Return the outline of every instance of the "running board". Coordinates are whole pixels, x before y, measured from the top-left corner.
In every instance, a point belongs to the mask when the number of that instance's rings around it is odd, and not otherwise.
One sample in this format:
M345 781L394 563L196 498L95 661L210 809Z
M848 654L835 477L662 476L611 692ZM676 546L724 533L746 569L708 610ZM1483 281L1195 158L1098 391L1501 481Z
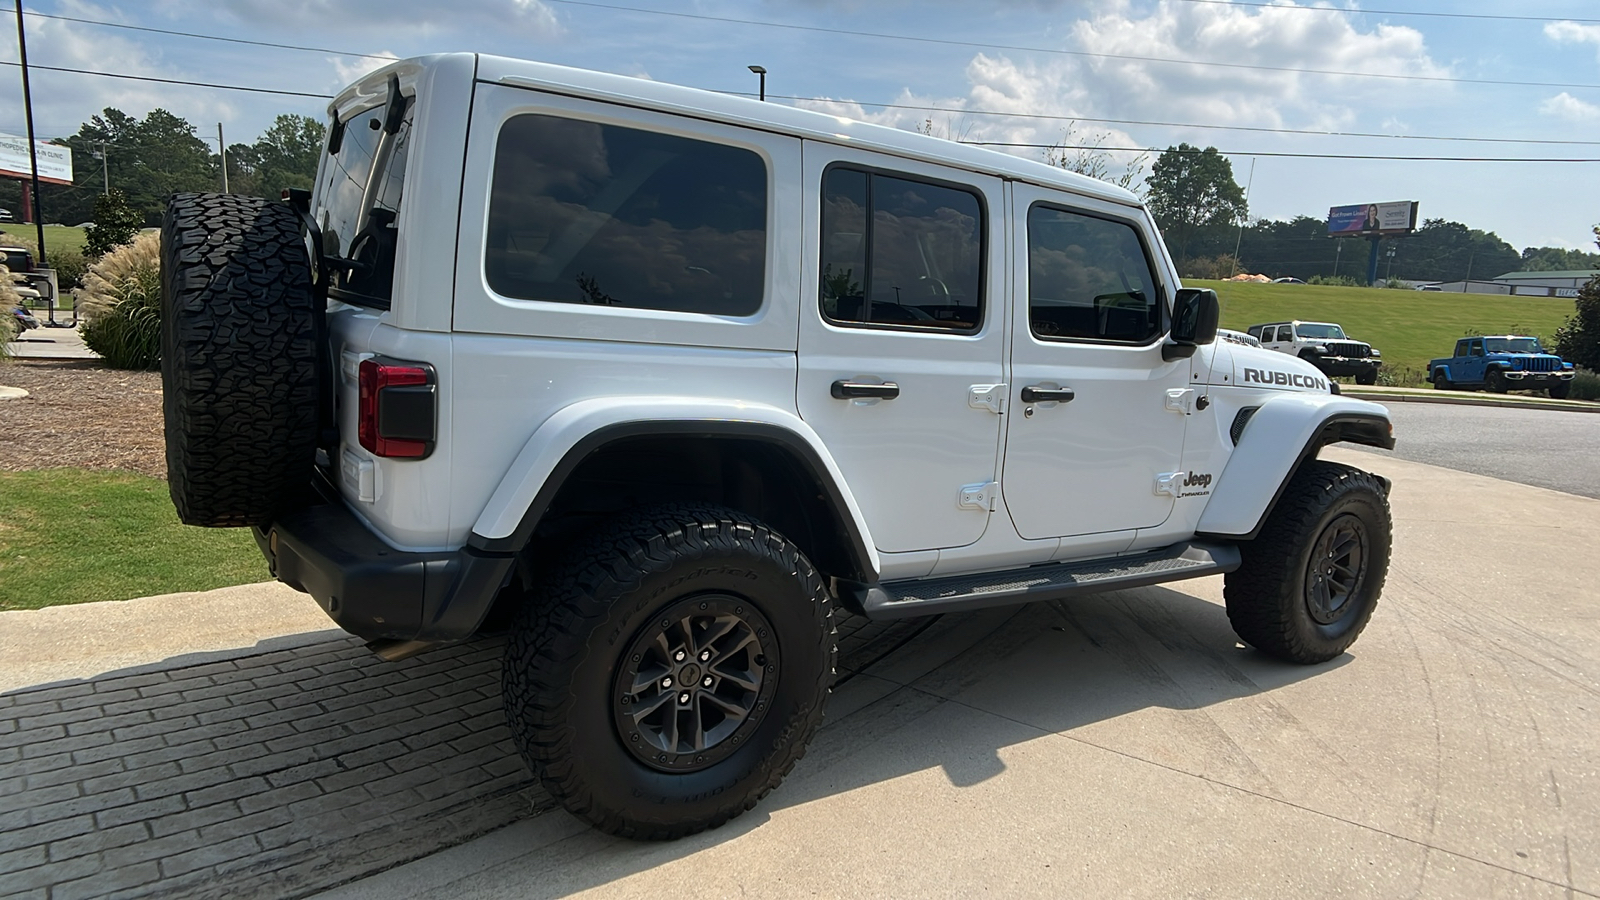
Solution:
M868 619L883 620L947 613L1069 597L1144 586L1233 571L1240 565L1240 552L1234 544L1189 542L1150 552L1100 559L1039 565L987 573L907 580L860 588L855 598Z

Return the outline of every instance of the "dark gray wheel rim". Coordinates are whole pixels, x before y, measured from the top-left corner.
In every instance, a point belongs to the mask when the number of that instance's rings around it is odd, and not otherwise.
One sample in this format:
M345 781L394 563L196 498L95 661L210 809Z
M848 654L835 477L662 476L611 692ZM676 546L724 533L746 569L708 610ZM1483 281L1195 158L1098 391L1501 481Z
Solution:
M1319 625L1334 625L1358 605L1355 601L1365 582L1367 561L1369 556L1369 535L1365 524L1357 516L1346 514L1336 518L1326 526L1313 546L1306 577L1305 600L1309 614Z
M770 623L746 598L722 594L702 594L682 600L657 614L632 639L618 668L612 691L613 717L623 744L640 761L660 771L683 773L711 767L744 746L769 712L778 681L779 665L777 642Z

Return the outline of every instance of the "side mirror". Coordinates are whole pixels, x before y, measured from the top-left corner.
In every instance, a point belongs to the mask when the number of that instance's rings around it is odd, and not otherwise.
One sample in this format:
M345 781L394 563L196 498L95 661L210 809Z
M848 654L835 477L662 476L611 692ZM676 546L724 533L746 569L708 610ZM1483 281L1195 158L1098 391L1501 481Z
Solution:
M1193 289L1187 288L1178 290L1175 301L1173 323L1170 335L1171 342L1163 344L1163 358L1168 361L1191 357L1199 346L1211 343L1215 340L1220 316L1220 304L1216 293L1209 289Z

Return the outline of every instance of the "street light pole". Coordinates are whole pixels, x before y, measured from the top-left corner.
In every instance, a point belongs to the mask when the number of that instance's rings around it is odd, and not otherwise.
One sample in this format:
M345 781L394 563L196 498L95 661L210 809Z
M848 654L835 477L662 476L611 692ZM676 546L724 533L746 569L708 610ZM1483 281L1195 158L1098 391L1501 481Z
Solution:
M22 0L15 0L20 64L21 68L27 137L30 158L32 214L35 220L38 248L38 264L40 268L48 268L40 199L40 188L28 66ZM53 304L51 309L53 321Z
M759 100L765 101L765 82L767 71L765 68L759 65L748 65L749 71L758 75L760 80L759 93Z

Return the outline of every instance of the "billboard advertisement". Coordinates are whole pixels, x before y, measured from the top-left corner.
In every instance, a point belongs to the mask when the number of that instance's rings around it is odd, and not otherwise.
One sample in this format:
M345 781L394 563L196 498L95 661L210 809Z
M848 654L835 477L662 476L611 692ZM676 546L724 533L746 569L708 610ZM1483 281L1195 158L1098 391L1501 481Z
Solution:
M41 182L69 185L73 183L72 164L72 152L70 148L35 140L39 178ZM30 178L31 170L27 138L0 134L0 177Z
M1339 206L1330 208L1328 219L1328 234L1335 237L1405 234L1415 230L1418 204L1414 200Z

